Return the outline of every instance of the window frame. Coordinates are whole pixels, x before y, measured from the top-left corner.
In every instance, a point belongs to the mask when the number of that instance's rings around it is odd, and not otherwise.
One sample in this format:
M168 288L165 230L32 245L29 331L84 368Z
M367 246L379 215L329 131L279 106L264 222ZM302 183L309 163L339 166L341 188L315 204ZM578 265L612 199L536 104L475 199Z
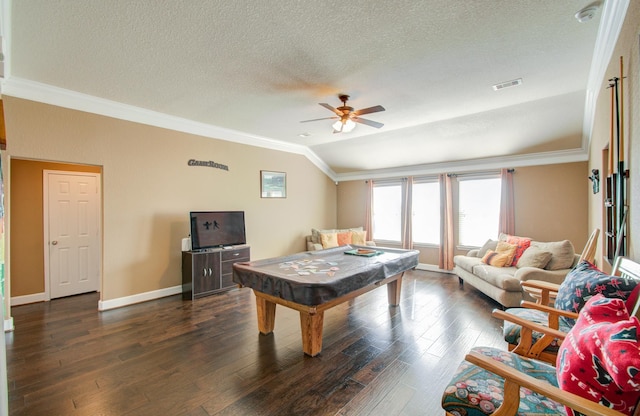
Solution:
M492 179L497 179L501 181L501 177L500 172L480 172L478 173L460 175L456 175L456 201L455 210L454 214L456 219L454 227L454 231L457 250L466 251L479 248L483 245L477 246L473 245L465 245L461 243L460 238L461 225L460 222L460 202L461 190L460 183L466 181ZM498 209L498 228L496 231L496 239L499 234L500 230L499 231L500 224L499 220L500 216L500 212ZM502 198L500 191L499 198ZM486 238L494 238L489 236Z
M441 203L440 199L441 197L441 193L440 184L437 176L424 176L420 177L413 177L413 185L428 183L435 183L438 187L438 192L439 220L439 224L440 230L442 227L442 216L440 211ZM437 243L415 242L417 241L413 240L414 230L412 229L412 242L413 246L417 247L432 248L439 248L441 244L441 240ZM412 191L412 204L414 199L415 195L413 188ZM411 208L411 215L413 215L413 205ZM438 235L438 240L440 240L441 235ZM413 218L412 216L412 226L413 228ZM440 234L440 231L437 233Z
M402 245L402 223L404 214L402 209L403 189L403 183L404 179L399 178L393 179L377 180L373 182L372 199L372 217L371 219L372 223L371 238L374 242L379 243L393 245ZM399 201L400 207L400 225L399 229L400 239L398 240L378 239L374 237L375 229L375 188L380 187L390 187L393 186L400 186L400 197Z

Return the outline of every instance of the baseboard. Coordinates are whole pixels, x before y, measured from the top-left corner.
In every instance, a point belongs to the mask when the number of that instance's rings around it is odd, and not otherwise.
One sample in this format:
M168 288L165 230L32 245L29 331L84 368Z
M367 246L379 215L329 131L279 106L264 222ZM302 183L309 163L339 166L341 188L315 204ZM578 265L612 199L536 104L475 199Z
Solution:
M41 293L19 296L11 297L10 302L10 306L15 306L27 304L47 301L46 293L42 292Z
M98 311L104 311L134 304L148 301L182 293L182 285L176 286L128 296L104 301L99 301L98 306Z
M440 269L437 265L419 263L416 267L416 269L421 270L438 272L442 273L455 274L452 270L446 270Z

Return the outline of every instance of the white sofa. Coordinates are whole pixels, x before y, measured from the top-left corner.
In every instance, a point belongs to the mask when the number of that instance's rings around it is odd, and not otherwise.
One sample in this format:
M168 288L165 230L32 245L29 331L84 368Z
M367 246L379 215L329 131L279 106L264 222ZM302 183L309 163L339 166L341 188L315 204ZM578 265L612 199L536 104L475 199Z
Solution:
M484 252L483 248L469 251L466 255L458 255L454 257L454 271L459 278L461 284L468 283L505 307L518 307L522 300L535 301L530 295L523 291L520 282L528 280L540 280L560 284L569 272L577 263L580 256L574 252L572 244L566 240L562 242L544 243L534 241L530 244L540 250L550 250L552 254L551 258L562 256L561 262L550 260L548 268L532 267L523 262L515 267L498 267L485 264L482 260ZM562 248L562 253L552 252Z

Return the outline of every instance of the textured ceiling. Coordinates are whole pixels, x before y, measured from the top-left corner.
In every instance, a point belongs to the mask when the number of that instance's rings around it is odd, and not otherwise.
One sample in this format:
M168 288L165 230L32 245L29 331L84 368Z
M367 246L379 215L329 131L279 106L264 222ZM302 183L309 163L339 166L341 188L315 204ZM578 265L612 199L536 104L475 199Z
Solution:
M239 132L242 136L307 146L339 176L358 172L484 160L571 151L583 147L583 126L588 78L598 34L600 12L590 23L578 23L573 14L591 3L586 0L386 1L313 1L295 0L265 1L145 0L77 1L13 0L11 6L7 81L34 82ZM350 104L356 109L381 104L387 111L364 116L385 124L380 130L361 124L350 134L332 134L331 119L305 123L299 121L332 116L319 102L339 107L338 92L351 94ZM521 86L494 91L492 84L522 78Z

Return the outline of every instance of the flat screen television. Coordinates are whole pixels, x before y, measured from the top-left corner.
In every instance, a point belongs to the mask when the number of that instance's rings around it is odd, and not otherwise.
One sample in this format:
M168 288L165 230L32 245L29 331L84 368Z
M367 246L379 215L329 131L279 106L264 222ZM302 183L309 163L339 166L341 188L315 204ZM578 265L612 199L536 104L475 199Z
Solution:
M194 251L227 246L246 244L245 225L244 211L192 211L190 214L190 226L192 249Z

